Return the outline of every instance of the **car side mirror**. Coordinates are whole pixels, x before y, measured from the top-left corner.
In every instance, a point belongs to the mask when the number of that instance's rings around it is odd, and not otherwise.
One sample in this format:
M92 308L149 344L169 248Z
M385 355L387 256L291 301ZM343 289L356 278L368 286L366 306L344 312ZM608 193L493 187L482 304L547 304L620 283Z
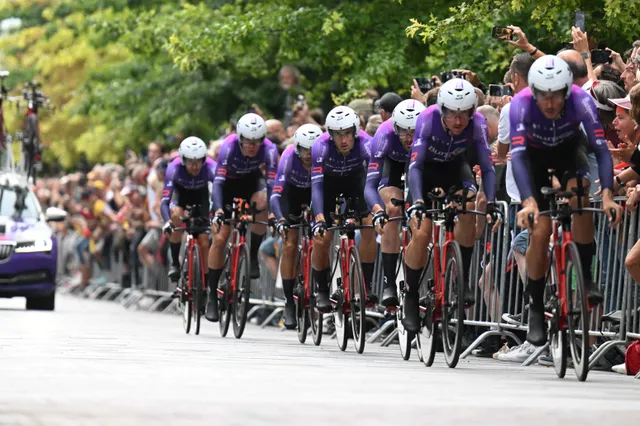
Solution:
M59 208L55 207L48 207L45 213L45 220L48 222L64 222L67 216L67 212Z

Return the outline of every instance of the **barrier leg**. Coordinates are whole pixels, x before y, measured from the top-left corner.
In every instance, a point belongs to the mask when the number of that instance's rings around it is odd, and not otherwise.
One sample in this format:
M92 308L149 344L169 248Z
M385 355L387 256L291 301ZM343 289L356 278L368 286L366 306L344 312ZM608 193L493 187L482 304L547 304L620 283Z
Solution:
M461 358L464 359L486 339L491 336L502 336L510 338L514 341L519 345L522 344L521 340L514 334L512 332L504 330L488 330L483 333L475 339L473 343L461 354Z
M533 362L537 360L544 351L548 349L550 343L546 343L546 344L540 347L520 365L523 366L530 366Z
M160 306L167 303L167 305L171 304L166 302L171 302L172 298L171 295L166 295L158 298L148 309L148 311L158 311Z
M280 307L275 309L271 313L263 322L260 326L261 328L265 328L276 316L276 315L281 314L284 310L285 309Z
M615 340L617 341L608 341L599 346L595 352L589 357L589 370L593 369L600 359L610 350L617 346L626 346L626 341Z
M398 331L399 330L395 329L381 342L381 346L384 347L388 347L398 335Z
M393 321L387 321L374 333L367 339L366 343L373 343L377 341L389 328L394 327L395 327L395 322Z

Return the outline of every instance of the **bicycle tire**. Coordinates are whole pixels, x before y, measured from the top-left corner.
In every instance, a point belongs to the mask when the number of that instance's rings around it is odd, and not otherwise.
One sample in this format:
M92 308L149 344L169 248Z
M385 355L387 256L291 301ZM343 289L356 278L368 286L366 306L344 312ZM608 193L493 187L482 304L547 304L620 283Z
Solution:
M231 251L227 248L224 261L223 272L220 278L223 281L218 285L219 321L219 328L221 337L226 337L231 320L231 312L233 308L233 305L230 301L229 293L230 285Z
M233 327L234 335L238 340L242 337L246 324L249 307L250 288L251 282L249 264L249 252L246 244L241 244L238 248L238 259L236 273L236 287L233 296L233 310L232 314L233 318Z
M455 368L458 362L461 351L463 330L464 328L464 273L462 263L462 258L459 245L455 240L446 245L444 288L444 295L445 301L442 313L441 331L445 360L447 364L450 368ZM455 323L450 326L451 321L455 319ZM452 312L457 318L451 318ZM452 336L452 331L456 335Z
M35 168L34 170L35 161L34 157L39 144L37 131L38 127L37 116L34 114L28 114L25 120L25 127L22 139L22 152L25 157L24 160L25 171L27 174L27 178L33 177L33 181L35 184Z
M565 246L565 254L564 258L568 260L565 265L567 306L568 316L567 321L568 337L567 341L573 361L575 374L579 381L585 381L589 371L589 317L583 272L579 254L576 244L572 242ZM581 331L581 336L577 333ZM577 322L573 320L577 318Z
M360 261L359 254L356 247L352 247L349 251L349 266L350 306L350 318L354 347L358 354L362 354L364 350L366 338L365 328L366 318L366 303L364 279Z
M307 276L309 280L310 291L309 306L308 310L309 314L310 325L313 343L317 346L321 345L323 330L323 322L324 320L323 313L316 309L316 294L317 292L315 283L312 277L312 267L310 261L307 272ZM309 256L311 256L312 248L310 251Z
M179 284L182 288L182 292L181 299L184 298L184 302L181 303L182 307L183 317L183 327L186 334L190 334L192 319L192 304L191 295L188 289L188 285L182 276L182 272L180 277Z
M545 311L550 311L550 318L548 321L549 349L553 362L555 372L559 378L564 378L566 374L567 364L567 359L566 330L560 330L559 325L560 303L559 305L557 292L559 281L559 275L556 267L555 256L552 250L549 259L550 263L547 275L544 300L545 300Z
M345 284L342 279L343 273L340 263L340 257L339 255L335 257L338 263L336 268L334 274L340 274L340 286L334 294L338 298L335 310L333 314L334 325L336 334L336 340L338 347L341 351L345 351L346 349L348 337L348 332L347 334L349 315L345 311L344 292L341 286Z
M304 285L304 275L305 271L301 270L304 268L303 261L303 255L298 255L298 266L297 271L299 271L297 278L297 283L295 292L296 296L294 297L296 306L297 328L296 328L298 340L301 344L305 343L310 325L309 310L308 311L309 302L306 298L306 293Z
M192 265L192 275L190 278L192 284L193 304L192 302L193 312L193 319L195 328L194 331L195 335L199 335L201 323L202 303L203 292L202 291L202 281L203 281L199 246L196 244L192 254L193 258Z

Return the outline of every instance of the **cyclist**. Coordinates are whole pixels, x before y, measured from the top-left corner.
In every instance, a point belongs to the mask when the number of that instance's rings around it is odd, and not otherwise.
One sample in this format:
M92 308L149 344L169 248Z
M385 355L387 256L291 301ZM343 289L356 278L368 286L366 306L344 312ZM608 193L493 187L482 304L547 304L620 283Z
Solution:
M181 226L180 217L184 216L184 208L189 205L198 207L198 212L200 216L208 221L210 201L210 185L213 185L216 163L211 159L207 157L207 148L205 143L199 138L193 136L185 139L181 143L179 149L179 157L175 158L168 166L165 175L165 180L161 203L161 213L164 223L163 231L170 234L169 239L171 250L171 266L168 273L170 281L175 282L179 279L180 271L179 254L181 245L182 231L174 232L173 229ZM209 251L209 239L207 234L200 234L197 239L203 255Z
M567 62L555 56L547 55L536 60L528 73L528 87L516 95L511 102L510 123L512 162L515 180L521 195L523 209L517 215L518 227L530 227L528 216L534 214L534 222L526 257L528 282L527 289L530 299L528 341L534 345L543 345L546 341L545 320L543 298L549 239L551 234L551 218L539 216L540 210L549 210L549 202L541 195L541 187L550 186L549 173L551 169L561 182L567 173L571 178L565 183L568 189L576 187L576 174L582 176L587 190L583 202L588 204L589 165L580 127L582 122L589 142L597 157L602 191L603 209L611 220L611 209L617 210L617 221L621 218L621 208L612 200L613 165L606 143L604 131L599 121L596 106L592 97L573 84L573 77ZM593 250L593 216L589 214L573 216L573 236L579 251L589 303L594 306L602 302L603 296L593 280L591 270ZM578 205L574 196L571 200L573 207Z
M329 268L331 242L333 233L324 231L333 223L330 213L336 210L336 196L343 194L345 198L351 198L355 209L358 213L367 211L366 204L363 196L366 177L366 166L369 161L369 148L370 136L360 129L360 119L353 109L339 105L328 113L325 125L329 131L318 138L312 148L312 173L311 177L312 203L315 216L314 235L314 248L312 252L312 275L318 291L316 305L321 312L329 312L331 308L328 281L330 273ZM375 240L375 233L373 229L362 229L359 251L366 288L370 303L376 302L376 298L371 292L371 282L377 247ZM371 224L371 217L366 217L361 221L365 224Z
M224 266L224 251L231 228L223 223L225 218L230 218L231 213L224 210L225 206L233 204L233 198L242 198L256 204L256 208L263 211L256 215L256 220L266 221L267 215L267 200L272 191L277 168L278 154L275 144L265 138L267 132L265 122L262 117L254 113L247 113L237 121L237 134L231 134L225 140L220 149L212 194L212 210L214 214L212 230L214 234L213 243L210 248L208 259L209 271L208 280L209 292L205 315L208 320L214 322L218 320L217 292L218 282ZM252 279L259 278L258 249L266 230L265 225L252 225L250 241L250 274ZM264 175L261 169L262 163L265 168ZM266 185L267 195L264 191Z
M295 306L293 294L297 270L296 270L298 251L298 236L297 229L288 229L291 222L289 215L300 216L302 205L311 205L311 148L316 139L323 133L319 126L311 124L304 124L296 130L293 138L295 143L287 147L281 156L273 192L270 198L270 205L277 221L276 233L281 234L284 242L280 270L286 300L284 325L288 329L295 329L297 325Z
M402 207L392 206L391 198L404 199L404 183L402 178L409 161L411 146L415 131L417 117L426 108L423 104L417 101L410 99L401 102L394 108L391 118L382 123L376 132L371 143L371 160L369 164L365 192L365 198L370 209L373 214L373 223L381 236L382 261L384 277L384 286L381 302L382 306L396 306L398 302L395 275L400 246L398 227L398 222L385 226L390 216L400 216L403 211Z
M427 216L418 230L416 217L423 217L425 211L424 192L439 188L446 190L453 186L462 187L477 193L471 168L467 161L465 151L474 145L482 172L482 180L488 202L487 213L495 213L495 174L490 158L490 152L488 144L488 131L485 118L476 111L478 98L473 86L466 80L455 78L443 84L438 94L436 105L432 105L420 114L417 120L409 168L409 187L413 204L406 212L411 218L412 238L406 250L405 263L405 280L407 291L404 301L405 316L403 324L407 330L418 333L420 326L418 295L421 274L427 260L427 246L431 242L432 222ZM473 252L475 220L470 214L460 215L456 226L455 235L460 246L465 277L464 304L469 306L474 304L474 295L468 284L469 272ZM465 207L473 209L472 202Z

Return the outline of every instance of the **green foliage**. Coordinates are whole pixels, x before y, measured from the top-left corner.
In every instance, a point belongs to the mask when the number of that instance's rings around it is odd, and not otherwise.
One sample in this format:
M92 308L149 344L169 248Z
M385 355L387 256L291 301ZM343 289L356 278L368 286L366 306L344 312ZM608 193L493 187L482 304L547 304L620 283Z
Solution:
M231 116L237 117L255 102L271 116L282 116L284 94L278 85L277 72L283 64L293 64L301 70L301 83L311 106L321 105L326 109L359 96L369 87L395 91L408 97L412 78L435 75L454 68L472 69L487 83L500 81L515 49L490 37L492 25L519 24L533 43L545 52L554 52L569 41L574 9L585 10L589 35L619 51L625 50L639 31L640 3L615 0L549 0L532 3L521 0L431 0L356 0L337 2L330 0L7 0L0 2L0 19L17 16L24 20L21 31L0 39L0 64L11 70L10 88L33 77L40 80L58 108L56 113L42 118L42 134L51 144L51 159L71 168L81 153L86 153L90 161L121 160L125 148L139 148L150 140L178 134L196 134L205 139L217 138L219 129ZM20 117L14 109L9 109L7 117L9 129L19 128Z

